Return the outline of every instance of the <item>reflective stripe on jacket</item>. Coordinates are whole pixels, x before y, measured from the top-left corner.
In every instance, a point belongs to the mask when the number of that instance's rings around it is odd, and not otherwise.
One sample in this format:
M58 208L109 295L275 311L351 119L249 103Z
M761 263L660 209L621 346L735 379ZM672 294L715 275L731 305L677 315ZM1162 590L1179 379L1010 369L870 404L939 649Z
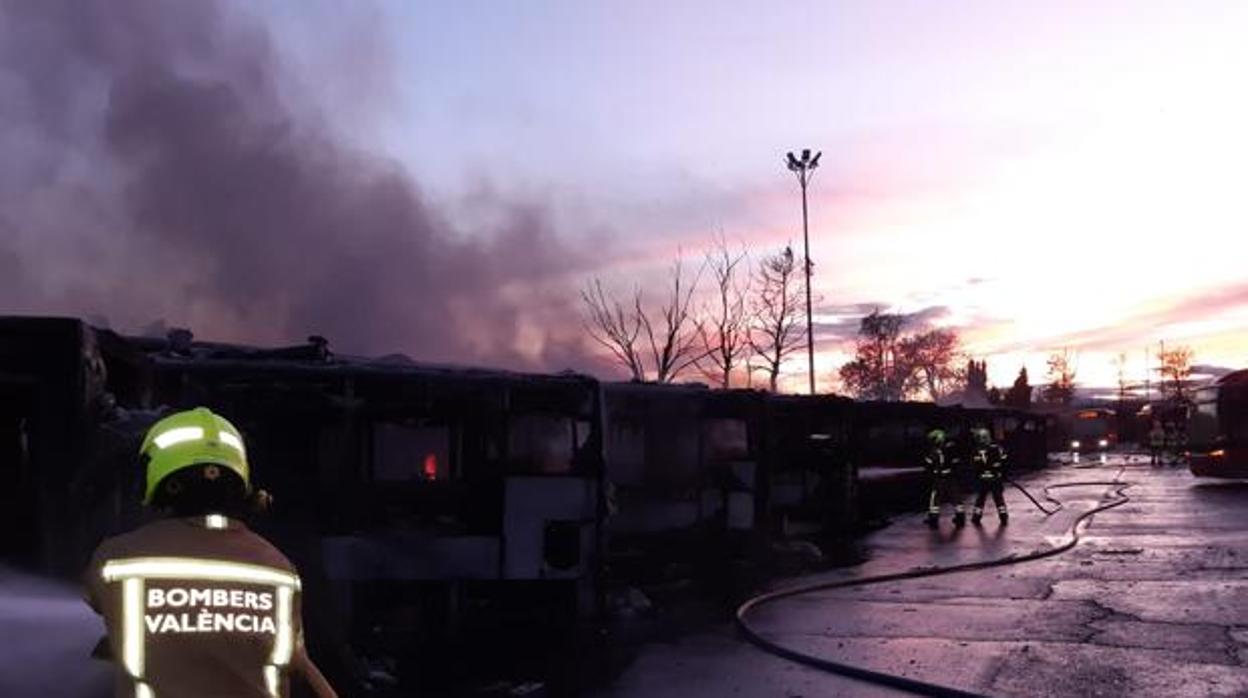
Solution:
M935 478L945 478L951 476L953 472L953 463L946 458L946 454L941 447L930 448L924 458L925 469L928 475Z
M160 520L104 542L96 551L86 577L88 603L104 617L113 658L118 666L117 695L144 698L221 695L262 698L286 698L292 673L306 677L318 696L335 695L308 659L303 647L300 602L301 582L293 566L277 549L237 521L216 515Z
M1006 452L998 444L989 444L985 446L977 446L972 450L971 461L981 480L1000 480L1003 476L1004 464L1007 457Z

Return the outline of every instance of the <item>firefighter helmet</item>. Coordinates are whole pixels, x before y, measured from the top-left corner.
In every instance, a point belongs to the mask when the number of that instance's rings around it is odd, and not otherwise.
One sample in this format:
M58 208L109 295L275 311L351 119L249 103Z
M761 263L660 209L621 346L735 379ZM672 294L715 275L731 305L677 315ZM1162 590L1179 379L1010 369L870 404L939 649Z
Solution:
M928 432L927 437L931 444L937 446L942 445L946 439L946 433L941 429L933 429Z
M249 485L249 471L243 439L236 427L227 420L204 407L175 413L162 419L150 428L139 452L146 462L146 484L143 502L150 505L161 483L173 473L198 465L217 465L234 472L240 477L245 487Z
M976 443L983 445L988 444L991 440L991 434L987 428L980 427L972 430L972 435Z

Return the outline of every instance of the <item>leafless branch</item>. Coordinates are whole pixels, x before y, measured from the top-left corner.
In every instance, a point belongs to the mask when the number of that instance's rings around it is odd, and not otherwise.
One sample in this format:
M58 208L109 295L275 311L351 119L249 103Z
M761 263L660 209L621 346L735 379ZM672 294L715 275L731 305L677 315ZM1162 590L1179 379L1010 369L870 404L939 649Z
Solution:
M776 391L780 371L789 356L801 349L804 327L801 323L801 300L804 289L796 259L790 246L780 252L763 258L756 269L754 284L758 290L753 294L747 338L750 347L761 363L760 368L768 376L770 389Z
M599 279L595 279L580 293L588 311L588 317L583 324L587 332L595 341L609 350L618 362L628 370L634 380L645 380L645 369L637 344L644 316L641 312L641 291L635 289L633 311L628 311L620 301L605 292Z
M707 378L724 388L731 387L733 371L741 365L751 349L749 338L750 318L747 312L747 302L751 281L748 275L742 280L739 270L743 264L748 264L746 253L733 254L728 248L727 242L721 234L716 240L715 248L706 255L705 264L713 273L717 294L706 312L707 320L699 325L699 336L709 365L698 365Z
M692 316L690 308L705 265L699 268L691 283L686 284L683 271L683 261L679 256L673 265L671 275L672 282L670 294L658 311L659 319L658 327L641 308L640 297L636 301L635 306L648 342L655 371L655 380L660 383L671 382L692 365L705 358L706 354L698 345L701 332L701 322Z

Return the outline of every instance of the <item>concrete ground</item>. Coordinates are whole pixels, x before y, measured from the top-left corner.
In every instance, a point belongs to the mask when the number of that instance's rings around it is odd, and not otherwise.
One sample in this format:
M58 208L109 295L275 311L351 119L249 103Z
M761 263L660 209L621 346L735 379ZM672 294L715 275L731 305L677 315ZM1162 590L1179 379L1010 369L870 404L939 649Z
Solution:
M1131 483L1129 504L1095 515L1076 549L1057 557L995 569L818 593L782 600L759 610L751 621L770 638L807 653L977 693L996 696L1248 696L1248 482L1197 480L1184 467L1152 467L1142 460L1113 455L1105 464L1058 465L1021 481L1038 499L1044 484L1120 478ZM905 695L825 673L770 656L739 639L731 625L725 625L669 644L649 646L613 686L599 694L604 697L765 696L804 697ZM946 515L938 532L926 529L919 514L901 517L866 540L870 561L850 569L776 584L777 588L816 580L867 576L992 558L1039 549L1059 542L1075 516L1099 503L1111 488L1089 486L1054 490L1066 509L1050 517L1043 516L1017 490L1006 490L1012 521L1003 530L991 515L982 526L954 530Z

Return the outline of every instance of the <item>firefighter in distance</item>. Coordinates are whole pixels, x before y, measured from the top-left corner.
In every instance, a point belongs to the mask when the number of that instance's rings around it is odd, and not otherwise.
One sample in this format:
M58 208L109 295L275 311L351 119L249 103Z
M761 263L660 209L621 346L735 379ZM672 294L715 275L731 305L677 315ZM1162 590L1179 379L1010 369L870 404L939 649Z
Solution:
M954 508L953 524L958 527L965 525L965 509L958 481L959 454L955 443L947 438L945 432L940 429L933 429L927 434L928 446L923 460L930 483L928 505L927 526L937 529L943 505L947 503Z
M1004 469L1007 456L1003 448L992 440L990 432L985 428L977 428L972 431L973 442L970 453L970 461L976 475L977 492L973 508L971 520L973 524L980 525L987 496L991 494L996 507L1000 523L1004 525L1008 523L1008 513L1003 494Z

